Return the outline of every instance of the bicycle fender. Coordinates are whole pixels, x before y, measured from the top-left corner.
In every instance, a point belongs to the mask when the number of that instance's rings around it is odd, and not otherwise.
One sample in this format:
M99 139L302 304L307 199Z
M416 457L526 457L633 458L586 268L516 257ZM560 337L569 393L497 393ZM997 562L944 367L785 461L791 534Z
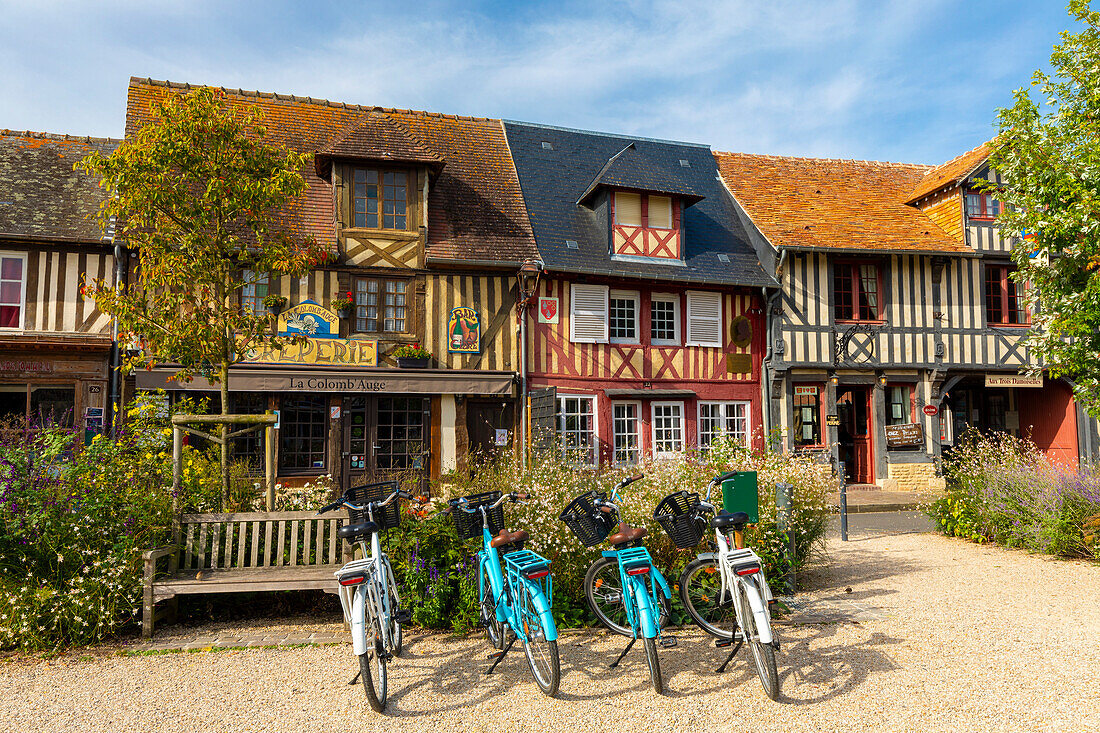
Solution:
M717 562L718 558L717 553L711 552L706 553L698 553L696 557L696 561L705 560L711 560Z
M641 638L655 638L658 634L658 626L657 615L654 610L651 598L644 582L633 576L629 580L631 591L637 611L637 624Z
M618 558L618 550L603 550L601 553L603 557Z
M367 631L365 600L365 583L356 588L352 599L350 628L354 652L357 656L364 654L367 650L366 629Z
M770 615L759 588L754 581L743 581L756 624L759 640L763 644L771 644L773 640L773 635L771 630Z
M667 581L661 572L655 567L655 566L651 568L650 574L656 583L662 590L666 598L671 599L671 590Z
M520 581L523 582L530 594L531 599L545 632L547 641L556 641L558 638L558 633L550 606L538 583L524 578Z

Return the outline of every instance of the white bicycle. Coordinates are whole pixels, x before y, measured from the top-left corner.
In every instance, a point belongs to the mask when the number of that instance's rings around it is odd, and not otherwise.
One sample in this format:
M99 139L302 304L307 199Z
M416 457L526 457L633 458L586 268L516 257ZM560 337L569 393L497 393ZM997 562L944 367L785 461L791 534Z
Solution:
M698 626L716 638L716 647L734 646L727 659L715 672L723 672L743 643L751 649L757 672L765 692L773 700L779 700L780 688L775 655L780 646L770 624L770 607L774 602L759 555L744 546L743 529L750 516L743 512L729 513L718 510L710 501L711 490L735 474L731 473L715 477L708 486L705 500L699 500L698 494L681 491L666 497L656 508L654 516L681 550L698 546L707 527L714 530L716 551L699 553L686 567L679 577L679 595L685 609Z
M401 610L392 568L388 558L381 548L379 532L398 526L400 519L397 498L412 499L412 494L400 489L397 480L352 487L337 501L321 509L318 515L344 506L348 509L349 521L337 530L338 537L358 544L364 557L349 562L335 573L339 586L339 595L346 623L350 626L354 652L359 660L359 673L348 683L354 685L361 677L368 702L373 710L380 712L386 707L388 690L387 663L402 651L402 623L409 622L409 612Z

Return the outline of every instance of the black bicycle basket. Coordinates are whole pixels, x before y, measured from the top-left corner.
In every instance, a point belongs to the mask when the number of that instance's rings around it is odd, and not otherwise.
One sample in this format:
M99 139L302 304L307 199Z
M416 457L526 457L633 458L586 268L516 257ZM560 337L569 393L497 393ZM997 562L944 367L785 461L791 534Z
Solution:
M460 536L465 539L481 537L483 524L481 507L491 505L502 497L501 491L491 491L467 496L464 504L466 508L478 510L472 513L463 510L456 499L450 501L452 508L450 513L457 531ZM487 510L489 529L491 534L496 535L504 528L503 505Z
M593 547L602 542L609 534L615 523L614 515L601 512L593 502L593 497L589 492L574 499L562 512L560 518L571 530L580 542L587 547ZM594 496L601 501L606 500L606 493L598 493Z
M654 511L654 518L662 527L678 549L693 549L702 539L706 524L698 511L699 495L681 490L666 497L658 504Z
M364 506L371 502L380 502L388 497L399 488L399 482L395 480L376 483L364 484L352 487L346 496L351 503ZM400 525L399 499L395 499L389 506L381 509L375 508L373 514L373 520L380 530L392 529ZM357 524L372 520L367 510L357 510L348 508L349 518L349 524Z

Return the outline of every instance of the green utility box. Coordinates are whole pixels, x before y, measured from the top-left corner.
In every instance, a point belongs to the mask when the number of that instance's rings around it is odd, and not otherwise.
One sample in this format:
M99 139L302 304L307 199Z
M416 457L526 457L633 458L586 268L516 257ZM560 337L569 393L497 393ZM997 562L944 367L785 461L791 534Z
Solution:
M736 472L733 477L722 484L723 502L723 509L728 513L743 512L749 514L749 524L757 524L759 520L759 501L757 472L753 471Z

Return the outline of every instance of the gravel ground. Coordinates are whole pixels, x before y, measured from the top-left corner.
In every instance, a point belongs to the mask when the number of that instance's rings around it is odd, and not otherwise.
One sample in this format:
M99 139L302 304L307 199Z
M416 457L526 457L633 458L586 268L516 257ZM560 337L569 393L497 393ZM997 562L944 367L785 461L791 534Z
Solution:
M48 660L16 656L0 663L0 731L356 731L548 729L596 731L671 727L675 730L820 731L993 731L1100 730L1100 567L1046 558L924 534L870 535L830 544L830 564L804 577L814 599L842 599L885 611L885 618L861 622L779 626L784 645L778 660L784 696L783 703L769 702L742 654L722 676L712 672L725 653L699 634L683 632L677 649L660 650L669 694L660 698L651 691L640 644L615 671L606 666L623 641L599 632L565 633L560 644L563 672L559 699L544 698L531 680L518 646L491 677L482 676L488 647L479 637L409 634L404 655L391 666L391 700L387 715L375 715L366 705L361 686L346 685L355 669L348 645L123 656L110 646ZM311 623L319 633L332 625Z

